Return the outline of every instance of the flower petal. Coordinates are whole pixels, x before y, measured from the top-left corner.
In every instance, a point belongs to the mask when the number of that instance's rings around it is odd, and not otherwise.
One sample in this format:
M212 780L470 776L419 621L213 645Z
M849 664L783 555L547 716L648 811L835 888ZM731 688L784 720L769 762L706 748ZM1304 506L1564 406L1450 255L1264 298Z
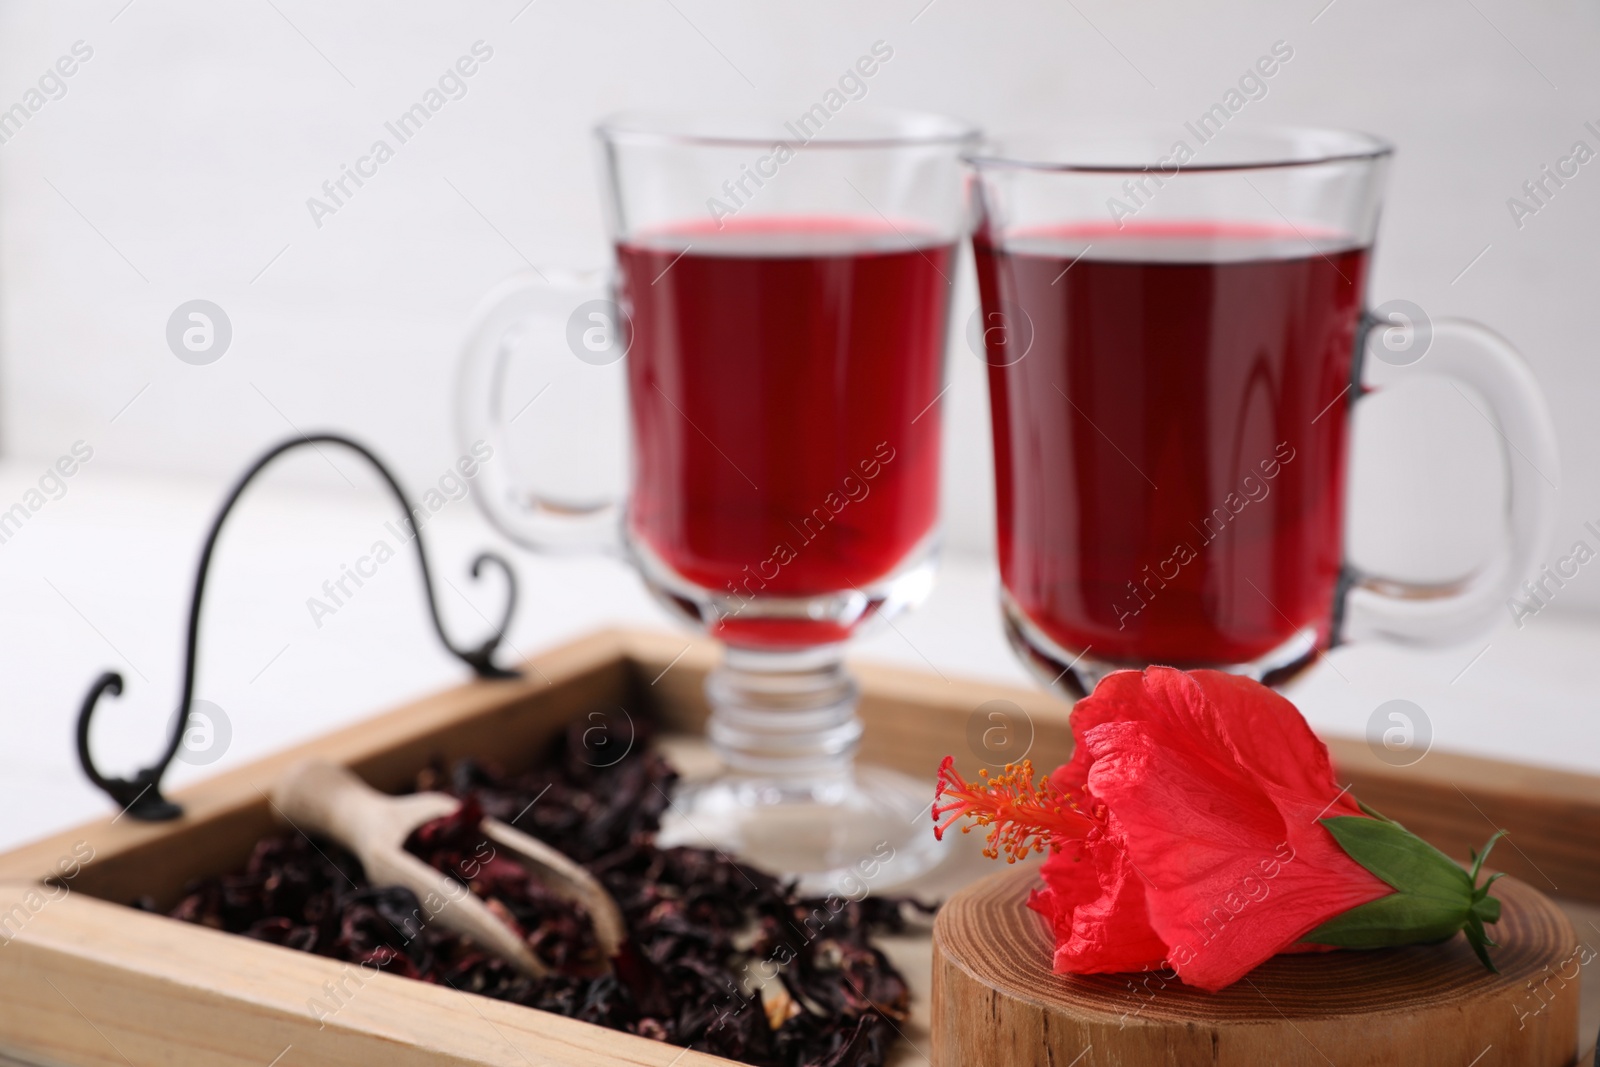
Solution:
M1170 963L1185 982L1209 990L1222 989L1329 918L1392 891L1348 856L1317 819L1326 814L1360 814L1359 809L1336 785L1326 751L1291 704L1254 683L1217 673L1152 669L1142 674L1113 675L1073 712L1087 791L1103 802L1122 830L1130 865L1141 879L1150 925L1168 946ZM1099 701L1107 683L1115 680L1113 709Z
M1362 814L1357 804L1337 787L1328 751L1291 702L1266 686L1241 676L1210 670L1187 671L1153 666L1143 671L1116 671L1102 680L1091 696L1079 702L1072 710L1072 725L1077 744L1071 761L1052 776L1053 783L1064 793L1079 793L1087 784L1093 756L1081 743L1088 731L1103 723L1157 721L1186 732L1195 751L1225 752L1236 764L1250 769L1253 777L1321 810L1332 801L1326 815Z
M1301 712L1279 693L1252 680L1223 672L1203 670L1188 673L1160 669L1152 686L1195 708L1193 697L1196 688L1203 699L1197 710L1201 717L1219 723L1222 740L1240 766L1248 769L1283 801L1291 800L1324 816L1363 813L1348 792L1338 786L1327 747L1311 729ZM1216 713L1219 705L1229 708L1226 717Z
M1055 938L1054 969L1059 973L1087 974L1135 971L1157 967L1167 956L1166 946L1148 923L1142 885L1127 860L1126 851L1098 830L1086 839L1050 856L1041 866L1044 887L1034 890L1027 905L1050 921Z

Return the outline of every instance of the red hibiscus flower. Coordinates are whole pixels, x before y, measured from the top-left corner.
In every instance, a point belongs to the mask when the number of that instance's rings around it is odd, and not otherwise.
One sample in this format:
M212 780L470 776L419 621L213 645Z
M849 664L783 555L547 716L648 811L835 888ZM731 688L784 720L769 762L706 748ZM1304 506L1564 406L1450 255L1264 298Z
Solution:
M1393 822L1363 807L1337 784L1327 750L1290 702L1259 683L1220 672L1154 668L1110 674L1071 714L1076 745L1072 761L1037 782L1027 761L969 784L945 758L934 811L939 835L961 818L991 831L987 854L1014 859L1049 850L1029 906L1049 921L1056 941L1055 970L1080 974L1170 968L1186 983L1211 991L1224 988L1276 953L1336 947L1364 948L1442 940L1464 929L1487 966L1485 924L1498 919L1498 902L1476 883L1482 857L1468 872Z

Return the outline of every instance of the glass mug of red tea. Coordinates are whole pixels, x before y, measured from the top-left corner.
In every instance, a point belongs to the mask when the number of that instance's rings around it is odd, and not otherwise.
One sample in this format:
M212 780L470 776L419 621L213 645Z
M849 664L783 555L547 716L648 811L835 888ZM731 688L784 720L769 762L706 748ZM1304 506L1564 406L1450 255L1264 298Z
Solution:
M668 839L715 845L830 890L869 873L902 882L937 859L926 824L927 784L852 763L861 736L856 685L842 663L843 646L861 627L915 605L930 589L935 562L944 352L957 246L969 233L970 205L964 152L976 143L970 127L938 116L813 111L788 122L698 121L624 115L600 124L605 202L616 256L609 295L596 279L531 277L515 281L490 301L468 341L461 394L463 439L500 441L515 411L503 387L513 326L541 334L571 377L614 358L625 382L629 456L624 500L573 499L542 489L567 463L518 479L503 465L477 479L478 499L501 530L535 550L612 541L662 603L725 644L725 661L708 677L709 739L727 769L721 778L680 791L665 819ZM536 422L564 403L557 380L528 412Z
M1460 639L1489 625L1536 563L1555 516L1557 459L1553 426L1534 378L1514 349L1482 326L1464 321L1425 321L1419 309L1365 312L1364 296L1390 146L1364 135L1316 130L1229 131L1204 144L1185 134L1095 131L989 145L973 155L980 212L973 237L982 306L976 344L988 364L1003 612L1012 646L1037 675L1078 696L1111 669L1158 664L1226 669L1274 682L1287 676L1339 640L1372 636L1416 644ZM1427 586L1360 572L1343 550L1347 446L1352 408L1367 391L1362 355L1370 349L1383 362L1453 379L1507 443L1506 537L1494 561L1462 581Z

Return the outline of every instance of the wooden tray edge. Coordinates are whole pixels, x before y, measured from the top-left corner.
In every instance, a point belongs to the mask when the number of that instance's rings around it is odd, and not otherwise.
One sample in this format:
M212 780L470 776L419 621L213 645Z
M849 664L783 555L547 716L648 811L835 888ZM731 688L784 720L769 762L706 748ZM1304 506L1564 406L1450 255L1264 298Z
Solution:
M29 1057L76 1064L154 1063L259 1067L284 1059L290 1047L296 1067L379 1062L388 1067L524 1067L531 1062L567 1067L605 1063L628 1067L713 1067L733 1062L567 1018L411 979L363 971L361 967L123 908L61 888L51 897L34 883L0 883L0 939L0 1044Z

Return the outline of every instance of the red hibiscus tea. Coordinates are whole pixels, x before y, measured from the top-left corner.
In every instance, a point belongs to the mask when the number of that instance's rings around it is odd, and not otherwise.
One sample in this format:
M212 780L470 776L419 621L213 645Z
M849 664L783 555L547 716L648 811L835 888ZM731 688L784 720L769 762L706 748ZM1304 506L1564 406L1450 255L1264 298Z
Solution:
M751 598L801 598L865 589L914 556L930 537L936 523L940 391L953 245L932 240L919 244L894 229L843 218L726 219L721 229L696 228L632 238L617 245L621 291L633 325L628 370L635 468L627 522L634 545L682 580L730 599L717 634L747 644L805 644L843 639L843 628L801 617L791 620L740 616L739 605Z
M1339 574L1349 388L1366 265L1365 248L1277 228L1127 224L1122 230L1037 230L1007 236L1002 247L975 240L980 288L987 319L1000 564L1014 625L1018 613L1064 651L1118 664L1245 665L1309 637L1326 644Z

